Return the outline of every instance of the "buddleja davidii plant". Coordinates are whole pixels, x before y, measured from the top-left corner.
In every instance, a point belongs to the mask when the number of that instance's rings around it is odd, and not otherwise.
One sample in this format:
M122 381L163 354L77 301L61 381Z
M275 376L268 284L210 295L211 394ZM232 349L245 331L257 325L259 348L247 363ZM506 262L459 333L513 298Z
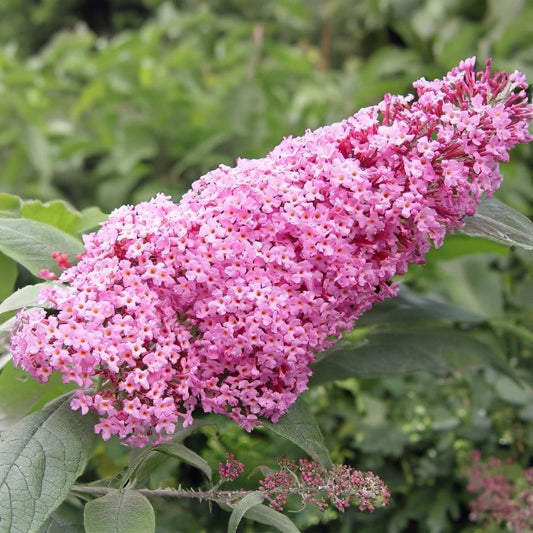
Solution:
M261 424L298 444L315 461L313 475L293 462L272 482L321 506L322 500L301 483L308 474L326 494L331 479L347 483L342 497L332 489L330 500L346 506L363 474L332 464L317 427L299 395L307 388L311 374L316 382L353 376L384 375L407 370L450 370L458 363L455 351L475 352L483 364L491 350L475 339L444 328L413 334L397 331L369 337L363 346L349 341L332 348L335 340L375 303L398 292L394 277L405 273L409 263L422 263L431 243L441 246L445 232L461 226L467 216L466 231L510 244L532 247L530 222L499 202L485 199L475 214L484 194L491 195L502 180L497 167L515 144L531 140L527 127L532 115L522 74L490 73L490 63L477 74L471 58L440 80L415 82L418 98L387 95L379 105L362 110L346 120L296 138L287 138L262 160L239 160L235 168L220 167L200 179L178 205L162 195L135 207L126 206L115 211L98 232L84 236L84 253L73 266L60 246L52 251L63 270L57 283L40 288L36 307L18 313L10 348L16 365L45 383L55 370L79 388L72 398L63 398L31 418L35 431L25 432L29 420L7 432L0 448L6 470L0 491L22 495L6 512L8 526L36 532L68 492L85 461L79 458L61 480L44 470L26 480L29 465L22 465L38 434L38 446L53 453L64 448L44 438L40 426L56 438L77 439L79 419L67 407L98 419L93 429L106 440L115 434L127 444L161 452L176 432L193 424L201 412L228 416L247 431ZM86 527L92 528L94 511L115 529L125 517L116 515L127 495L144 514L143 531L154 530L150 503L125 485L87 504ZM278 507L279 497L270 493L269 479L254 493L222 502L232 508L230 531L244 515L290 530L285 519L261 503L265 498ZM58 487L52 501L38 492L32 484L46 482ZM454 310L423 301L439 318L449 320ZM223 500L218 487L195 494L202 499ZM426 358L437 336L448 348ZM5 309L21 304L20 294L7 301ZM21 515L22 502L31 501L34 509ZM48 279L58 276L46 267L39 272ZM77 456L86 460L91 446L85 446ZM96 492L76 485L76 494ZM180 459L195 457L181 448ZM64 417L75 417L72 428ZM386 502L384 490L376 501Z

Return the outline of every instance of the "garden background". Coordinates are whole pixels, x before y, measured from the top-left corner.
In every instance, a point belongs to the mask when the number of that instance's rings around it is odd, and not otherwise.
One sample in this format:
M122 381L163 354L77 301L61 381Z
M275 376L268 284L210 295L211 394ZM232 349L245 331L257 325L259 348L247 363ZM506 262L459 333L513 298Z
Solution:
M237 157L262 157L285 137L337 121L381 100L384 93L406 94L417 77L439 78L462 59L476 55L480 64L492 56L494 68L511 72L518 68L533 82L533 4L527 0L365 0L229 0L166 2L158 0L42 0L1 0L0 5L0 192L36 200L23 206L23 216L53 224L73 234L92 227L116 206L148 200L157 192L167 192L177 201L195 179L221 163L232 165ZM383 337L384 349L414 351L431 361L436 352L449 362L436 370L417 361L419 371L387 376L387 370L360 362L367 376L314 385L306 395L334 461L378 473L391 489L391 505L368 515L351 508L341 516L335 510L322 514L309 506L289 516L302 531L335 533L501 531L470 522L464 469L474 448L525 468L532 465L533 425L533 254L479 238L449 234L443 247L430 253L425 267L412 267L403 279L403 296L378 307L360 320L354 338L385 324L397 336ZM245 464L250 477L242 478L241 487L256 488L259 464L273 467L280 452L296 458L304 454L296 446L261 429L248 434L227 420L187 437L184 442L215 469L227 450ZM171 501L153 498L158 532L226 532L228 514L219 507L193 501ZM505 181L496 196L531 219L533 212L533 146L518 147L502 170ZM0 431L47 399L34 390L37 386L7 365L0 375ZM130 461L130 452L116 441L99 442L82 480L116 477ZM202 485L202 472L185 462L159 458L147 473L148 487ZM6 256L0 253L0 300L35 279ZM240 526L245 533L273 530L248 520ZM62 531L80 531L79 510L71 506L72 524ZM10 197L2 195L0 208L11 209ZM399 332L411 335L403 348ZM22 383L26 399L15 397ZM454 345L467 347L454 354Z

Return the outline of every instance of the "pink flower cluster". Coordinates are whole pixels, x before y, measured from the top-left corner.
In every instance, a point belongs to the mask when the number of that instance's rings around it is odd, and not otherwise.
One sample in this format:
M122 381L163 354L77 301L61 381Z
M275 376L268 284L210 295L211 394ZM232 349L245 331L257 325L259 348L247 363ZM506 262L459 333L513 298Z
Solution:
M225 463L219 463L219 474L223 481L233 480L236 479L244 472L245 466L244 464L236 460L234 454L226 453L226 459Z
M270 506L282 512L290 494L300 494L303 504L310 503L316 506L319 510L324 511L330 507L343 511L350 506L351 502L356 502L360 510L373 512L375 508L388 505L390 497L390 492L379 477L369 471L364 473L345 465L333 465L329 470L315 462L307 459L300 459L298 463L282 455L278 460L281 470L267 475L259 484L259 488L270 502Z
M523 469L513 461L503 462L499 458L489 457L487 461L482 461L481 454L475 450L472 454L473 465L464 470L469 479L467 490L472 493L478 494L477 498L470 503L471 512L470 519L487 527L496 526L506 526L506 529L515 533L527 533L532 531L533 523L533 468Z
M100 230L84 238L86 253L76 265L63 271L59 285L42 289L41 303L52 310L34 308L18 315L18 325L11 342L14 362L43 382L56 369L81 388L71 406L76 409L95 411L101 418L95 429L105 439L115 434L134 446L169 436L177 423L190 424L195 409L227 415L248 431L264 417L275 422L306 388L315 354L327 348L375 302L395 294L394 276L406 273L408 263L422 263L432 241L439 247L447 230L460 226L463 216L473 214L483 192L490 195L500 184L499 164L515 144L531 140L527 129L533 110L527 101L523 74L490 73L489 63L484 71L476 73L473 59L468 59L441 80L415 82L418 98L387 95L379 105L363 109L344 121L284 141L262 160L239 160L234 168L222 166L199 179L177 205L162 194L148 202L115 210Z

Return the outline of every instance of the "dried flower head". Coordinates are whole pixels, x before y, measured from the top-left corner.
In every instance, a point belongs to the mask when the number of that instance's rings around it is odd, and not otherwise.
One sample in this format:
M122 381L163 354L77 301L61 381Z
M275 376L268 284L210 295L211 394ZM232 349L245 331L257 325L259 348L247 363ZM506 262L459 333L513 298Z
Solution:
M282 456L278 462L281 470L270 474L260 481L260 489L269 501L272 508L282 511L287 503L287 497L291 494L298 494L303 504L310 503L316 506L319 510L324 511L332 506L342 512L354 502L361 511L367 510L372 512L377 507L385 506L389 503L390 494L387 488L379 477L370 472L360 472L347 465L333 465L329 470L314 461L303 458L298 463Z

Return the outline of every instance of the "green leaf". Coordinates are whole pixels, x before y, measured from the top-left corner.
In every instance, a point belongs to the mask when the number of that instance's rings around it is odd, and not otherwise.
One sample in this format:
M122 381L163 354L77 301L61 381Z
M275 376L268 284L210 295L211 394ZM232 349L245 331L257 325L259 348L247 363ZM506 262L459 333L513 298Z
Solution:
M509 252L508 246L491 241L485 238L472 236L459 233L453 233L447 235L441 248L432 248L426 256L426 265L433 266L440 262L458 258L478 253L483 254L497 254L501 256L507 256Z
M217 133L201 142L197 144L194 148L187 152L173 168L172 172L178 175L182 174L185 170L199 161L201 161L220 145L231 140L233 135L226 131L225 131Z
M447 516L450 515L454 518L458 518L459 514L459 502L456 495L456 491L449 486L445 486L438 489L436 492L434 500L428 510L426 521L429 533L443 533L446 529Z
M32 125L27 128L23 139L25 148L29 159L34 167L38 172L42 180L47 181L50 177L52 173L52 162L51 157L52 151L47 138L36 126Z
M52 252L58 251L62 253L69 253L73 257L83 252L83 246L79 240L55 227L45 223L27 219L0 218L0 251L22 265L36 276L42 268L57 271L56 261L51 257Z
M58 200L45 203L37 200L23 203L21 210L21 217L42 222L58 228L64 232L72 235L76 235L76 229L81 219L80 214L67 205L64 201Z
M529 250L533 250L533 223L526 217L504 203L494 198L485 198L480 204L477 209L475 215L465 218L465 224L460 231L465 234L473 236L484 237L508 246L518 246Z
M122 174L126 174L133 168L135 164L147 158L154 156L157 152L157 144L152 134L144 124L129 124L128 127L119 129L117 133L116 141L113 147L113 152L112 156L117 170Z
M11 311L17 310L26 307L39 306L38 300L40 291L43 286L55 284L52 282L37 283L39 284L25 286L13 293L0 304L0 314Z
M533 405L533 391L527 384L521 385L518 384L507 376L499 375L495 380L494 387L498 396L505 401L517 405L525 405L523 406Z
M8 335L15 325L16 321L16 317L13 316L1 323L0 324L0 337L1 339L3 335ZM2 366L0 363L0 368L1 370Z
M205 460L192 450L180 443L171 441L157 446L153 450L186 462L199 469L205 474L210 482L212 479L212 472L210 466Z
M171 461L167 455L154 453L152 448L144 448L141 452L137 459L132 462L132 466L129 467L120 480L120 482L117 486L117 488L122 489L127 486L132 489L144 487L149 480L152 473L162 465L166 463L169 464ZM133 454L135 457L135 450Z
M463 308L471 311L486 319L501 318L504 313L504 294L503 275L491 267L495 257L491 254L474 254L457 259L441 262L438 267L442 282L438 281L434 282L434 288L444 294L446 299Z
M289 440L298 446L303 450L311 457L323 466L328 468L332 466L332 462L321 432L307 403L300 397L290 408L288 412L280 418L276 424L265 420L262 422L265 427L271 431Z
M88 207L80 212L75 209L62 200L56 200L44 203L38 200L23 203L20 211L20 215L25 218L48 224L57 228L64 232L74 236L84 233L95 228L108 217L99 207Z
M20 211L21 199L17 196L5 193L0 193L0 216L15 217L20 216Z
M357 444L357 448L362 454L370 456L377 455L393 458L401 458L405 452L405 448L409 443L409 438L401 428L393 422L389 421L381 423L369 422L370 415L368 415L367 421L359 423L357 429L359 436Z
M39 531L39 533L85 533L85 530L83 526L83 515L81 506L75 506L68 502L64 502L53 512L43 525Z
M247 518L263 524L269 525L274 527L282 533L300 533L300 530L283 514L265 505L257 505L246 511L245 516Z
M408 322L412 324L415 321L442 320L457 322L477 322L484 321L485 317L469 310L430 297L422 296L410 290L406 286L402 286L397 296L378 303L369 311L364 314L357 322L358 327L365 327L370 325L400 322Z
M94 416L82 416L70 408L71 394L56 399L40 411L27 416L3 434L0 444L0 533L33 533L39 531L49 516L65 498L76 479L83 471L92 450L95 437L93 426Z
M469 334L450 328L425 328L410 331L400 330L379 331L369 334L365 341L358 343L347 340L341 341L325 352L323 357L312 366L314 374L310 382L315 385L320 383L352 377L365 378L374 378L399 375L419 371L441 374L445 374L459 370L464 371L491 365L501 369L507 369L505 363L491 347Z
M128 469L124 474L121 481L123 488L127 484L130 486L137 486L142 484L149 476L154 469L164 462L165 458L162 453L156 454L152 452L157 451L152 447L146 447L141 450L137 449L133 451ZM178 443L181 442L193 432L206 425L213 425L217 415L213 415L203 420L197 420L186 428L178 427L172 436L172 441L164 444ZM208 477L211 480L210 474Z
M6 366L12 359L11 355L9 354L3 354L1 355L0 356L0 370Z
M18 274L16 265L14 261L10 258L2 253L0 253L0 301L4 300L12 293Z
M78 224L75 229L77 234L86 233L97 228L101 222L107 220L108 215L102 211L101 211L99 207L94 206L84 209L80 214L80 219Z
M71 112L71 116L77 120L82 113L93 105L105 94L106 87L103 78L97 78L90 83L81 91L78 99L72 107Z
M152 506L148 499L137 491L126 489L113 491L101 497L88 502L85 507L84 522L86 533L155 533L155 514Z
M0 374L0 432L7 430L32 410L73 389L73 384L66 385L62 383L61 375L57 373L52 374L48 382L40 383L34 379L25 371L14 368L12 362L8 362L3 368Z
M231 514L228 525L228 533L237 533L237 528L247 511L256 506L261 504L264 500L264 496L259 492L255 491L248 494L235 505Z

